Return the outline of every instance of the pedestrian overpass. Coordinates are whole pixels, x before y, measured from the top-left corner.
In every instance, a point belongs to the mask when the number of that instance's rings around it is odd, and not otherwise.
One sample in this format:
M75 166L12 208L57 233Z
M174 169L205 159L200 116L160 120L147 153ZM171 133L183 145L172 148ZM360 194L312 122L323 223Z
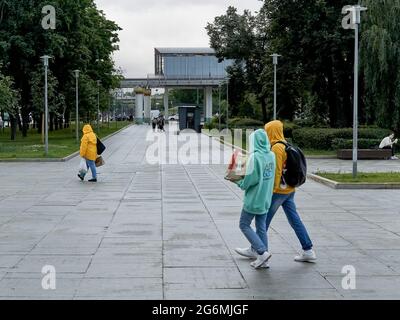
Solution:
M151 98L151 88L164 88L164 114L166 119L168 119L168 93L169 89L177 88L184 89L204 89L205 105L204 113L206 122L210 121L212 117L212 89L220 86L227 81L227 76L226 68L232 64L233 60L223 60L221 63L216 56L214 50L209 48L155 48L155 75L149 75L145 78L123 79L121 82L121 88L133 88L135 92L135 118L137 122L150 122Z

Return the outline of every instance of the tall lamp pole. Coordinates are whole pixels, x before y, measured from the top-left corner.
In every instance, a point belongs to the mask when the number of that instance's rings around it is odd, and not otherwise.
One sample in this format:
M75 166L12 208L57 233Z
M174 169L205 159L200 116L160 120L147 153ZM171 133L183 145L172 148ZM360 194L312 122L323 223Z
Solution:
M221 131L221 85L219 85L219 91L218 89L219 95L218 105L219 109L218 113L219 115L219 131Z
M101 81L99 80L97 80L98 91L97 102L97 131L99 131L100 125L99 121L100 122L99 118L100 110L99 106L100 102L100 85Z
M45 70L45 96L44 100L45 106L44 127L45 135L45 155L47 158L48 154L48 74L49 60L51 57L47 55L45 55L40 58L44 60L43 61Z
M227 78L226 87L227 102L226 119L226 128L229 129L229 77Z
M354 68L354 81L353 112L353 178L357 178L358 150L358 87L359 65L359 26L361 23L361 12L368 9L359 5L352 6L348 6L343 9L351 13L351 22L350 26L343 25L346 29L353 28L355 31L355 45Z
M79 75L80 71L78 70L74 70L75 77L76 81L76 126L76 142L79 143L79 105Z
M274 98L273 119L276 120L277 118L277 73L278 57L282 56L280 55L275 53L270 56L273 58L274 72Z

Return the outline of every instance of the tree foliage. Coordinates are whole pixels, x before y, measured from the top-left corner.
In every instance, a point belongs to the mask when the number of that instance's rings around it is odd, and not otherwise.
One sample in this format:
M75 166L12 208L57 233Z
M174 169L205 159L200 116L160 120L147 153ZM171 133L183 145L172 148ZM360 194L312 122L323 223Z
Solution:
M3 65L3 73L12 75L15 80L15 86L21 91L21 113L24 126L23 132L26 136L30 112L39 115L40 108L44 105L39 103L41 99L42 80L39 74L44 72L40 57L44 55L51 55L50 66L51 74L49 78L50 89L54 91L54 100L49 103L54 120L59 115L63 115L68 123L69 113L75 106L75 79L72 71L78 68L81 72L81 83L83 92L92 96L82 98L81 112L85 112L96 105L97 89L97 80L101 80L101 90L107 92L118 85L119 76L112 59L111 55L117 48L119 26L107 19L102 11L98 10L93 0L53 0L49 1L37 0L11 1L0 0L0 61ZM56 9L56 30L43 30L41 23L43 17L42 8L46 5L53 5ZM108 105L101 105L101 109L107 109Z
M364 0L362 4L369 8L363 17L361 48L362 66L365 83L365 97L367 120L370 123L377 122L380 126L390 128L397 131L400 131L400 23L398 18L400 13L400 0Z
M217 17L206 28L210 37L210 44L216 51L219 58L235 59L243 65L245 85L241 95L236 93L243 100L246 91L256 94L262 104L267 100L267 107L263 106L263 116L267 115L268 120L272 118L273 92L273 67L271 54L277 53L282 55L277 66L278 98L278 117L282 119L292 119L296 117L311 117L313 122L338 127L349 126L352 122L352 110L354 46L354 32L342 28L341 21L343 17L341 12L343 6L357 3L357 0L265 0L259 12L253 15L246 10L241 16L234 7L229 7L225 15ZM233 78L236 74L243 78L239 72L230 72Z

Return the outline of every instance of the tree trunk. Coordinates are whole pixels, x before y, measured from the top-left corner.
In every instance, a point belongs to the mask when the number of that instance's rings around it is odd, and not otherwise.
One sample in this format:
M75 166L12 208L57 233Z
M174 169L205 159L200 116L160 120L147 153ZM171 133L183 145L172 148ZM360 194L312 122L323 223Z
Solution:
M63 118L61 115L59 118L59 128L60 130L63 129L64 124L63 123Z
M10 114L9 117L11 129L11 140L14 141L16 140L17 132L18 121L17 118Z
M263 122L266 123L268 122L267 115L267 105L265 97L261 97L261 102L260 100L262 109Z
M51 112L50 114L50 118L49 131L52 131L50 132L54 131L54 113Z
M42 125L43 119L43 115L42 113L38 115L36 119L37 119L37 132L38 134L42 134Z
M16 116L16 118L17 124L20 132L22 132L23 128L21 118L19 114Z
M70 124L70 114L68 111L65 115L65 119L64 126L65 130L67 128L69 128Z
M28 113L27 108L24 108L22 111L22 135L23 137L27 137L27 135L29 127L29 111Z

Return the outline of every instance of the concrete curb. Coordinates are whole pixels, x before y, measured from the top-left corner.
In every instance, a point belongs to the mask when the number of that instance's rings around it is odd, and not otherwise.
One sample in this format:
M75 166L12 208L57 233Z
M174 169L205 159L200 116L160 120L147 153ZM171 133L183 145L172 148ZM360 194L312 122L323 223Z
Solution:
M329 187L333 189L340 190L400 190L400 183L340 183L320 176L315 174L307 174L308 178L316 182L320 183Z
M47 163L62 162L66 162L74 158L79 155L79 151L77 151L63 158L30 158L4 159L0 159L0 163ZM102 141L105 141L124 130L132 126L134 124L131 124L103 138L102 137Z

